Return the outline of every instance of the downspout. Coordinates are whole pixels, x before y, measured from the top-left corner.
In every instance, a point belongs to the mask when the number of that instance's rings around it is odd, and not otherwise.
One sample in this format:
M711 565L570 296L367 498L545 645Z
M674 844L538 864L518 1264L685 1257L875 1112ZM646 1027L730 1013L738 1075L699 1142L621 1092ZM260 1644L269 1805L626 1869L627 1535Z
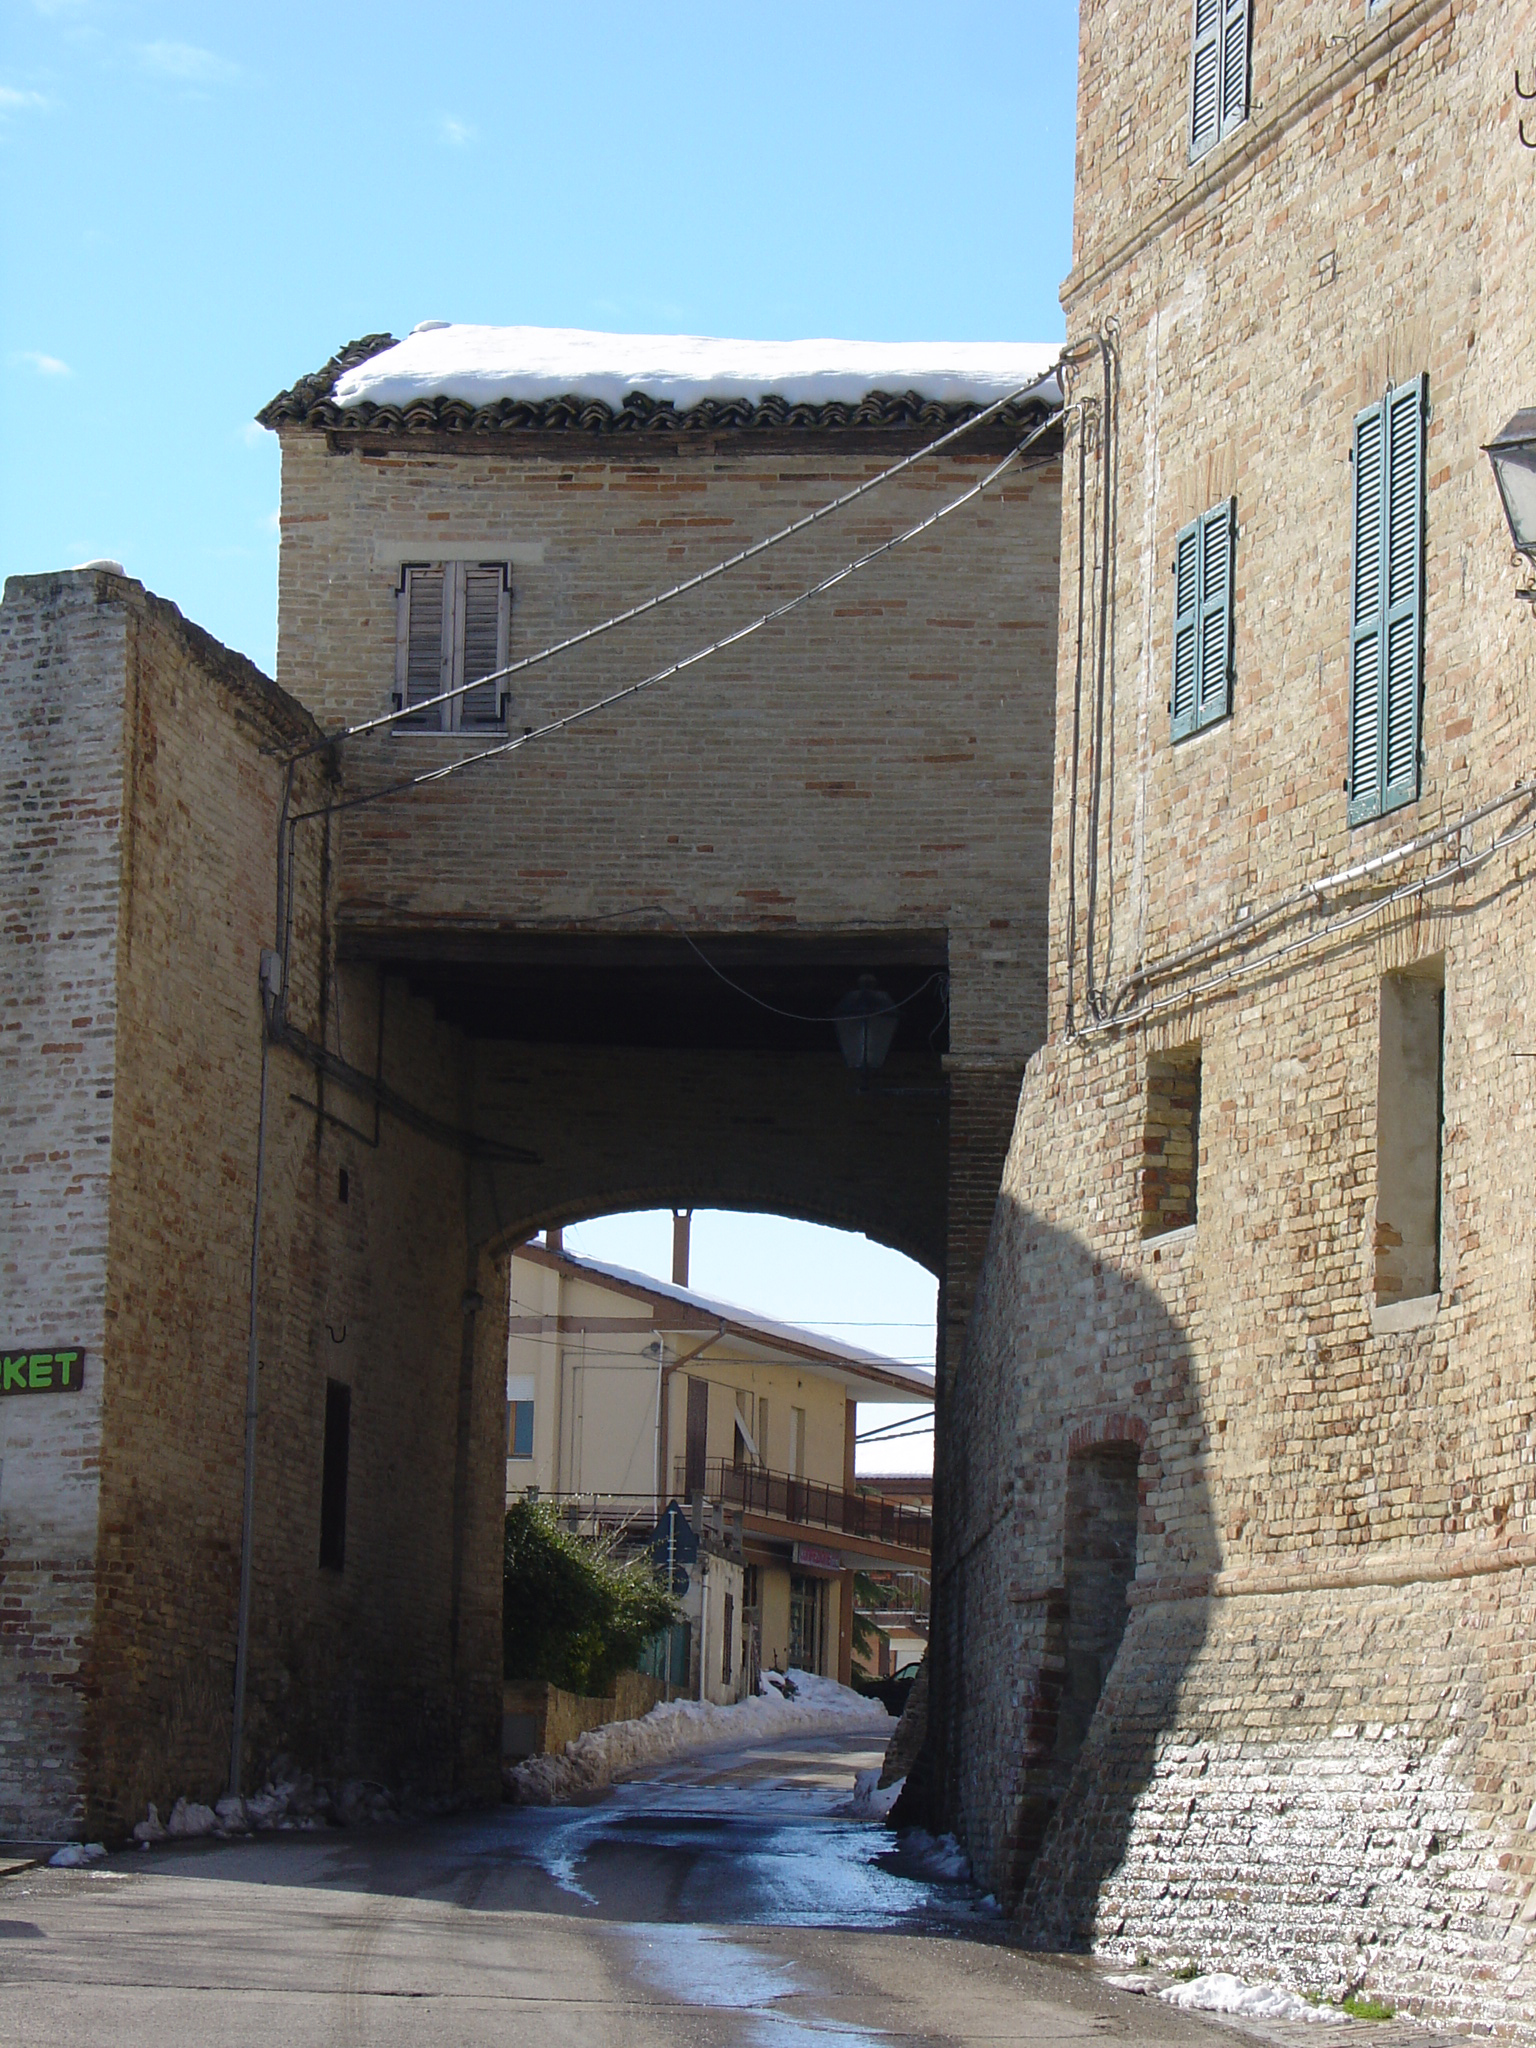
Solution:
M273 949L262 948L259 967L262 1033L257 1142L250 1264L242 1511L236 1653L228 1793L237 1798L241 1791L252 1589L256 1435L259 1401L258 1325L260 1259L268 1122L270 1048L274 1029L282 1015L287 988L282 957ZM278 820L277 934L284 931L283 846L292 794L293 763L288 764ZM291 869L287 883L291 894Z

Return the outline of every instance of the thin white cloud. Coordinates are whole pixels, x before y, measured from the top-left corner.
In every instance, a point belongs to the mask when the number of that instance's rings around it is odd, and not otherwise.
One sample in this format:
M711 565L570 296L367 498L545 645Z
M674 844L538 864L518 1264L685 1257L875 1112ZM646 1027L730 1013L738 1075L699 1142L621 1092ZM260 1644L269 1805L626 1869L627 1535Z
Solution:
M0 115L17 111L45 109L51 104L45 96L35 91L0 85Z
M260 523L263 531L276 535L280 532L280 510L275 509L263 517Z
M173 41L158 41L139 46L139 59L145 68L163 77L185 84L206 85L228 81L238 75L238 67L215 53L194 45Z
M12 360L29 366L40 375L52 377L67 377L73 374L69 366L59 358L37 351L24 350L14 352Z
M477 130L473 125L452 116L443 116L439 126L440 139L454 147L463 147L477 139Z

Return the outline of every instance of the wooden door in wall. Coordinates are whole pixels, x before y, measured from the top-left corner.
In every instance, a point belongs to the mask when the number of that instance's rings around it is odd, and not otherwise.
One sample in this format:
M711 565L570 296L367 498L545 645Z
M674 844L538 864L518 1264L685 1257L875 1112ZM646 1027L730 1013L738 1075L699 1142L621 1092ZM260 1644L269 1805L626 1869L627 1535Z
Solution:
M687 1382L687 1399L684 1492L689 1500L705 1488L709 1382L690 1376Z
M823 1668L825 1629L825 1581L808 1575L792 1574L790 1579L789 1660L791 1667L816 1675L824 1675Z

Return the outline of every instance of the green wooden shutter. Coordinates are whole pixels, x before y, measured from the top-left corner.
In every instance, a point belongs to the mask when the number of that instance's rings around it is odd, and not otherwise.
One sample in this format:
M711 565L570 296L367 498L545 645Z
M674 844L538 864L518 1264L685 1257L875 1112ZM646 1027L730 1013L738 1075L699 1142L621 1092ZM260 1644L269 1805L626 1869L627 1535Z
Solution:
M1248 98L1251 0L1224 0L1221 36L1220 134L1224 137L1247 119L1249 105Z
M1224 0L1194 0L1193 46L1191 63L1190 158L1200 156L1218 140L1221 130L1222 89L1221 85Z
M1425 500L1425 425L1427 378L1421 377L1401 387L1386 400L1385 645L1383 702L1384 750L1382 774L1384 811L1415 801L1419 793L1420 711L1423 635L1423 579Z
M1171 738L1176 741L1196 731L1199 707L1198 676L1199 644L1199 546L1201 523L1198 519L1179 532L1175 560L1175 617L1171 713Z
M1428 379L1422 376L1394 390L1356 417L1354 445L1354 549L1350 659L1350 824L1362 822L1414 800L1418 793L1419 711L1422 679L1425 423Z
M1233 627L1233 585L1236 517L1235 499L1228 499L1185 527L1178 536L1175 559L1175 612L1171 699L1171 739L1180 740L1230 713Z
M1203 727L1227 715L1231 704L1231 660L1233 629L1233 567L1235 524L1235 499L1231 499L1207 512L1200 522L1200 600L1198 724Z

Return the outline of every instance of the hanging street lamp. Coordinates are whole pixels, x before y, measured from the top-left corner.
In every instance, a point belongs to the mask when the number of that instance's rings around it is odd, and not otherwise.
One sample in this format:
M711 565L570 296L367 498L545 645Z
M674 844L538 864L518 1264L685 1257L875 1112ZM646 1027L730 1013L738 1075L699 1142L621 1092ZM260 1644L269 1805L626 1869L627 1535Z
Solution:
M842 998L833 1009L834 1026L840 1050L847 1066L858 1076L860 1089L867 1088L870 1076L882 1066L889 1051L898 1023L898 1012L888 992L876 986L874 975L860 974L858 987Z
M1536 564L1536 407L1518 411L1485 448L1491 463L1515 549ZM1536 597L1536 592L1521 591L1521 597Z

